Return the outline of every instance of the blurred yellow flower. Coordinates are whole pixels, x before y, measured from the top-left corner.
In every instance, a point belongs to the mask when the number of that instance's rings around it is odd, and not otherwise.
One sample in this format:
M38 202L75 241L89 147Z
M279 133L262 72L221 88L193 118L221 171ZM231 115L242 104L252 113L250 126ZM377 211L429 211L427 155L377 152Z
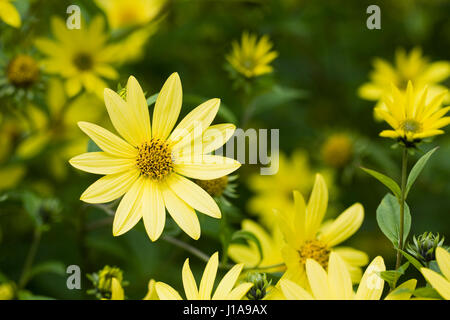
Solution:
M441 247L436 248L436 260L442 275L430 269L426 268L421 268L421 272L426 279L437 292L446 300L450 300L450 255L448 251Z
M244 264L247 267L252 268L256 267L263 268L274 265L283 264L283 258L281 254L281 249L284 243L282 237L282 235L278 228L275 227L271 235L262 226L251 220L247 219L242 221L242 228L241 230L250 232L259 240L261 247L263 256L261 260L257 245L249 240L248 245L233 243L229 245L228 252L229 257L236 262ZM281 272L285 270L285 266L281 266L263 270L266 272Z
M253 285L252 283L242 283L235 287L235 284L243 268L243 264L236 265L228 271L219 283L213 295L212 292L216 277L219 263L218 254L216 251L210 258L205 268L200 284L198 289L196 282L189 265L189 259L186 260L183 266L182 274L183 286L187 300L238 300L242 299ZM162 282L157 282L155 286L157 293L161 300L183 300L179 293L170 286Z
M306 262L306 272L310 290L306 290L296 283L286 279L281 279L280 284L281 290L287 300L293 300L380 300L384 286L384 281L377 273L386 270L383 259L380 255L374 259L367 268L357 289L356 293L353 291L351 278L344 261L337 253L331 253L329 261L328 272L318 263L310 258ZM400 285L385 298L387 300L409 300L416 286L417 282L414 278Z
M129 77L125 102L116 92L105 88L105 103L111 120L115 128L125 140L97 125L86 122L79 122L79 127L104 151L85 153L70 159L72 166L87 172L106 175L95 182L82 194L81 200L90 203L103 203L112 201L124 195L117 209L113 224L113 235L118 236L125 233L135 226L142 218L149 237L152 241L156 241L162 233L165 223L165 208L181 229L194 239L200 238L200 224L194 209L215 218L221 218L221 211L210 195L187 177L195 179L215 179L235 171L241 164L230 158L207 154L223 145L227 141L216 139L211 141L203 140L203 134L208 137L208 130L220 131L217 125L208 129L218 111L220 103L220 99L210 99L190 112L171 133L179 116L182 103L182 90L180 78L177 73L173 73L167 80L158 95L153 114L153 120L151 125L147 103L143 91L134 76ZM201 139L203 148L196 148L192 151L191 145Z
M248 186L255 194L249 201L247 205L248 210L253 214L257 215L260 220L267 228L272 229L276 224L275 216L273 210L274 209L281 211L293 211L292 190L298 190L303 194L307 194L311 191L314 181L315 174L312 170L309 163L308 154L302 150L295 150L289 159L285 154L280 153L278 159L278 163L271 163L271 168L278 168L277 173L270 175L260 175L259 173L251 175L248 180ZM334 193L333 180L333 174L331 170L323 170L321 173L330 188ZM271 158L276 160L276 157Z
M382 100L383 96L391 93L391 83L398 87L400 91L405 92L409 80L418 89L423 89L427 84L429 89L430 99L445 90L445 86L438 84L450 76L450 63L446 61L429 62L427 58L422 56L422 50L416 46L408 55L404 49L397 49L395 56L395 66L382 59L378 58L374 60L374 69L370 75L370 82L364 84L357 90L360 97L367 100L378 101L376 109L386 110L386 106ZM377 113L375 113L376 118L380 120Z
M13 299L15 294L14 291L14 285L11 283L3 283L1 284L0 285L0 300L11 300Z
M12 59L9 63L7 69L7 77L9 82L15 86L21 88L27 88L34 84L38 80L39 76L39 68L37 63L34 58L28 55L24 54L19 54Z
M65 89L69 96L73 96L80 92L83 86L89 92L95 93L101 98L103 93L103 89L107 86L102 78L113 79L117 78L118 74L111 64L116 61L119 54L116 49L107 44L108 37L104 29L104 20L101 16L97 16L92 21L88 27L83 23L82 28L78 29L68 30L62 19L55 17L51 20L53 34L56 38L54 41L46 38L38 38L35 42L37 48L48 57L42 61L45 72L59 75L65 79Z
M16 8L10 3L14 1L15 0L0 0L0 20L2 20L6 23L14 27L19 28L21 25L21 18Z
M436 96L428 103L426 102L428 92L428 88L420 89L414 88L411 82L408 83L405 95L394 86L392 88L392 97L386 97L385 101L388 111L380 110L377 111L381 118L387 122L394 130L383 130L379 136L396 139L401 139L405 144L418 142L422 139L445 133L440 129L450 123L450 117L444 117L450 109L450 107L441 108L441 104L447 92L445 91Z
M367 264L368 258L364 252L347 247L336 247L355 233L362 224L364 217L364 209L360 203L356 203L347 209L334 220L323 223L328 201L328 192L326 184L322 176L317 173L314 187L307 205L304 199L299 191L294 191L295 211L278 212L278 223L286 243L282 250L282 255L287 267L284 277L297 282L301 285L305 285L305 264L308 259L314 259L326 269L328 264L330 253L335 252L343 258L354 282L358 282L361 276L361 266Z
M166 4L167 0L135 0L131 1L127 0L95 0L96 4L104 11L107 17L109 24L112 29L140 25L145 25L154 19L160 12L163 6Z
M240 45L236 40L232 44L232 52L226 56L227 60L234 69L238 72L249 78L272 72L273 68L269 65L279 54L275 51L271 51L273 45L266 34L258 40L256 35L247 32L243 32Z
M329 136L322 146L321 153L324 163L328 165L336 168L340 168L348 164L351 159L353 155L354 143L352 139L348 134L344 133L336 133Z

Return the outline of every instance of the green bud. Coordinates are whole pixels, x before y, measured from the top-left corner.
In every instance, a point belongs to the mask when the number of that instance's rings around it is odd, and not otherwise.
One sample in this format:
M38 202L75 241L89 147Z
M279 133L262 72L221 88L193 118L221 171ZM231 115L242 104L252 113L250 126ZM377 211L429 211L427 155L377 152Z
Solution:
M248 282L253 283L253 287L248 291L247 295L246 295L249 300L259 300L263 299L266 295L267 293L267 289L271 284L272 280L268 281L266 273L253 272L249 272L246 277L246 282Z
M413 256L420 261L423 265L427 266L429 262L435 260L435 252L437 247L442 247L445 238L440 236L439 234L435 235L430 232L426 232L416 237L415 235L413 238L413 243L408 243L406 250Z
M123 287L128 283L123 282L123 275L122 270L117 267L111 267L106 265L103 269L95 273L90 274L86 277L93 283L95 289L88 290L87 294L94 294L99 299L105 298L110 300L111 294L111 288L112 278L116 278L120 282Z

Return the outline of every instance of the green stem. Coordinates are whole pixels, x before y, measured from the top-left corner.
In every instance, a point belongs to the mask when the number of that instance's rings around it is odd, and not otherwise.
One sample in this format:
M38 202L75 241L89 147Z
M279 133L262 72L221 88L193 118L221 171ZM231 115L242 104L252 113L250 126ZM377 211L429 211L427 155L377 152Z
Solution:
M34 261L40 241L41 237L41 231L39 227L36 227L33 234L33 238L32 243L28 252L20 278L18 286L19 289L23 289L29 280L30 278L30 271Z
M399 245L399 249L403 250L404 242L403 236L404 234L404 219L405 195L406 188L407 170L407 161L408 151L407 146L403 148L402 162L402 166L401 187L400 212L400 224ZM400 267L402 256L401 252L397 250L396 269Z

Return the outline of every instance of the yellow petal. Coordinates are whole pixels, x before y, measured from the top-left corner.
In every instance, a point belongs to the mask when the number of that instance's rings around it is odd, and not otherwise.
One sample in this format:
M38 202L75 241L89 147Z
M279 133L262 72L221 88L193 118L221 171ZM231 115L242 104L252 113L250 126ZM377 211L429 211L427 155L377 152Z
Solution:
M122 158L135 158L137 155L137 150L129 144L120 138L113 134L107 130L97 125L91 123L85 122L77 122L82 131L86 133L102 150L114 156Z
M114 277L111 280L111 300L124 300L124 291L119 281Z
M369 261L368 255L364 252L359 250L354 249L350 247L336 247L332 250L339 255L343 260L351 265L356 266L362 266L366 265Z
M150 179L145 179L145 185L143 203L143 219L146 231L149 237L152 241L156 241L162 233L165 225L165 220L166 216L164 202L162 194L157 184Z
M150 279L149 283L148 284L148 291L146 295L143 299L144 300L159 300L159 298L157 294L155 286L156 282L154 279Z
M280 282L281 289L284 295L287 300L314 300L310 293L309 293L304 289L297 284L289 280L285 279L281 279Z
M97 174L112 174L119 173L136 167L135 161L130 159L120 158L112 156L104 152L89 152L76 156L69 160L69 163L74 167L81 170L92 173Z
M442 276L430 269L425 268L421 268L421 271L426 280L430 283L433 288L446 300L450 300L450 282Z
M177 120L179 115L182 103L182 88L180 79L178 73L173 73L166 81L158 95L153 113L152 132L153 137L165 140L169 135Z
M253 247L250 247L246 245L238 244L230 244L228 248L228 254L230 258L234 261L239 263L243 263L247 266L252 267L256 266L256 265L260 260L259 254L258 250L254 250Z
M321 175L317 173L314 185L307 207L306 219L305 230L305 239L313 238L316 234L319 229L321 223L325 214L327 208L328 200L328 192L327 187L325 181Z
M206 180L210 180L222 177L231 173L239 168L241 164L237 161L233 159L220 156L212 155L199 155L202 157L199 159L192 159L191 157L183 158L179 158L174 160L174 168L176 172L185 176L196 179Z
M297 238L297 244L298 244L304 240L306 212L306 206L305 201L301 193L294 189L293 194L295 207L294 218L294 228Z
M138 170L132 170L124 172L115 174L107 175L99 179L88 187L81 196L80 199L85 202L90 203L104 203L112 201L118 198L127 192L138 178L140 174Z
M379 135L382 137L391 138L395 139L399 137L399 135L396 131L392 130L383 130Z
M203 133L202 138L203 152L204 154L209 153L219 148L227 142L231 137L234 133L236 129L235 125L228 123L223 124L219 124L211 126Z
M221 218L221 213L219 208L217 204L211 196L197 184L177 174L173 174L166 180L167 184L172 191L180 198L190 206L199 211L205 214L215 218Z
M247 293L253 285L253 283L249 283L247 282L239 285L231 291L229 295L227 296L226 300L241 300Z
M182 200L167 186L163 186L162 190L164 201L165 206L171 216L181 229L185 232L192 238L196 240L200 237L200 226L198 218L193 208L188 205Z
M21 25L21 18L16 8L11 4L6 1L1 1L0 4L0 18L6 23L18 29Z
M363 221L364 217L364 210L362 204L356 203L347 209L328 227L323 232L320 236L320 240L324 241L326 243L331 247L336 245L342 242L348 238L356 232L360 227Z
M148 106L142 89L135 77L130 76L128 80L126 98L128 107L134 114L136 119L140 134L141 138L145 141L150 141L151 137L151 129L149 113Z
M416 287L417 281L418 280L412 279L411 279L407 281L398 286L395 290L391 292L386 296L385 300L409 300L412 294Z
M226 299L226 298L230 293L238 278L244 266L244 264L237 264L230 269L222 279L219 284L212 298L212 300L221 300Z
M187 300L198 300L199 298L199 294L195 280L195 279L191 271L189 264L189 259L186 259L182 270L182 276L183 284Z
M450 280L450 256L449 252L441 247L436 248L436 260L439 267L441 271L446 278Z
M349 300L353 299L353 294L352 283L350 275L347 269L346 264L338 254L334 252L332 252L329 259L328 272L328 281L330 289L330 293L333 299L340 300Z
M362 277L357 291L355 296L355 300L379 300L383 291L384 284L384 280L376 272L381 272L386 270L383 258L380 255L373 260L367 268Z
M321 300L327 300L331 298L330 293L328 282L328 277L326 272L319 263L311 259L307 259L306 264L306 271L310 286L313 294L316 299Z
M161 300L182 300L182 299L178 292L170 286L162 282L156 282L155 287L155 288L160 299Z
M217 272L219 261L218 256L218 252L215 252L211 257L208 262L206 266L200 283L199 292L199 300L210 300L212 291L214 284Z
M124 234L132 228L138 223L142 216L143 210L143 199L144 191L145 179L142 175L133 185L130 189L125 195L120 202L115 215L113 223L113 235L118 236Z

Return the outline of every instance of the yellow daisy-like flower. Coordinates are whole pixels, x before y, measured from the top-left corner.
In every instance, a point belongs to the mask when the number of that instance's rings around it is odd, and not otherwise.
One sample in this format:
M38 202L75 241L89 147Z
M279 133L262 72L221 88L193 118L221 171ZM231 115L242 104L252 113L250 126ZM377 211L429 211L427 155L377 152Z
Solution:
M248 245L233 243L229 245L228 254L231 259L238 263L242 263L247 267L253 268L255 267L264 268L268 266L283 264L283 258L281 254L281 249L284 244L281 233L278 228L275 228L271 235L262 226L251 220L245 219L242 223L242 230L250 232L259 240L263 256L262 260L257 246L254 242L249 241ZM284 266L278 267L263 270L266 272L280 272L285 270Z
M406 93L402 94L394 85L392 88L392 98L388 97L384 100L388 109L387 111L381 110L377 111L382 119L386 121L394 130L383 130L379 136L401 140L405 143L415 143L425 138L445 133L440 129L450 123L450 117L444 117L450 109L450 107L440 108L446 93L445 91L434 97L430 102L426 103L428 91L427 88L420 90L414 89L412 83L408 82Z
M236 265L228 271L219 283L213 295L212 292L217 273L219 263L218 252L215 252L210 258L205 268L200 284L199 288L198 288L189 265L189 259L186 260L183 266L182 274L183 286L187 300L240 300L254 284L251 283L242 283L235 287L235 284L243 268L243 264ZM157 282L155 286L158 295L161 300L182 300L180 294L170 286L162 282Z
M116 79L118 74L111 64L116 61L118 54L117 49L107 44L108 37L105 33L104 26L104 20L101 16L97 16L92 21L89 26L86 26L83 20L81 29L68 29L62 19L54 17L51 21L53 33L57 39L53 40L42 38L37 39L35 43L37 48L47 56L42 62L46 72L62 76L65 80L65 88L69 96L73 96L80 92L83 86L88 92L93 92L102 98L103 90L107 86L103 79Z
M0 19L2 20L9 25L18 28L21 26L21 18L16 8L10 3L14 1L15 0L0 0Z
M328 201L328 192L326 184L322 176L317 174L312 193L307 204L299 191L294 191L295 211L278 213L280 228L286 242L282 250L283 258L287 266L285 277L297 282L301 285L305 285L305 264L308 259L314 259L326 269L328 265L328 261L331 253L335 252L343 258L354 282L359 282L361 275L361 266L367 265L368 257L364 252L347 247L336 247L356 232L362 224L364 217L364 210L362 204L356 203L347 209L334 220L323 223Z
M113 235L118 236L127 232L143 218L146 230L151 240L156 241L162 233L165 223L165 208L179 226L191 237L197 240L200 236L200 224L194 209L215 218L221 218L220 209L210 195L187 177L195 179L215 179L233 172L240 166L239 162L229 158L208 154L223 145L236 128L230 124L220 124L209 127L219 109L220 99L208 100L190 112L173 130L182 106L182 90L180 78L177 73L173 73L167 80L158 95L153 114L152 125L150 122L149 111L143 91L135 78L131 75L127 84L126 102L116 92L105 88L104 100L112 123L123 139L103 128L91 123L79 122L79 127L104 151L84 153L71 159L70 163L78 169L93 173L106 175L95 182L82 194L81 200L90 203L102 203L109 202L124 195L117 209L113 224Z
M391 65L388 61L378 58L374 60L374 69L370 75L370 82L363 84L358 90L359 96L367 100L378 101L375 110L379 109L386 110L386 106L381 99L387 94L390 94L391 82L403 92L406 90L408 81L412 81L413 85L418 89L422 89L428 85L431 98L445 90L446 88L439 84L450 76L450 63L447 61L438 61L430 63L427 58L423 57L421 49L417 47L412 50L408 55L404 49L397 49L395 57L395 65ZM374 115L379 119L377 113Z
M245 77L250 78L272 72L273 68L269 65L279 54L275 51L271 51L273 45L266 34L258 40L256 35L251 34L247 32L243 32L240 45L236 40L232 44L232 52L226 56L227 60L235 70L244 75Z
M274 174L268 175L252 174L248 180L248 186L255 194L249 201L247 207L250 212L256 215L267 228L272 229L276 224L276 218L273 209L276 209L282 212L291 211L294 209L292 198L292 190L297 190L304 194L308 194L311 190L314 184L315 174L310 165L308 155L304 150L297 150L289 157L282 153L279 154L277 163L275 163L276 158L272 157L274 162L270 166L276 170ZM320 171L332 191L333 173L329 170Z
M292 281L285 279L280 279L280 284L281 290L286 299L292 300L380 300L384 286L384 281L377 273L386 270L382 256L376 257L367 268L355 293L353 290L351 278L344 261L337 253L331 253L329 261L328 272L319 263L309 258L306 263L306 272L310 288L310 292ZM417 282L414 278L400 285L385 298L387 300L409 300L416 286Z
M136 0L132 1L126 0L95 0L96 4L105 12L110 26L113 29L124 27L147 24L157 16L167 1L168 0Z
M421 272L426 279L439 294L446 300L450 300L450 253L442 247L438 247L436 250L436 260L442 275L430 269L426 268L421 268Z

